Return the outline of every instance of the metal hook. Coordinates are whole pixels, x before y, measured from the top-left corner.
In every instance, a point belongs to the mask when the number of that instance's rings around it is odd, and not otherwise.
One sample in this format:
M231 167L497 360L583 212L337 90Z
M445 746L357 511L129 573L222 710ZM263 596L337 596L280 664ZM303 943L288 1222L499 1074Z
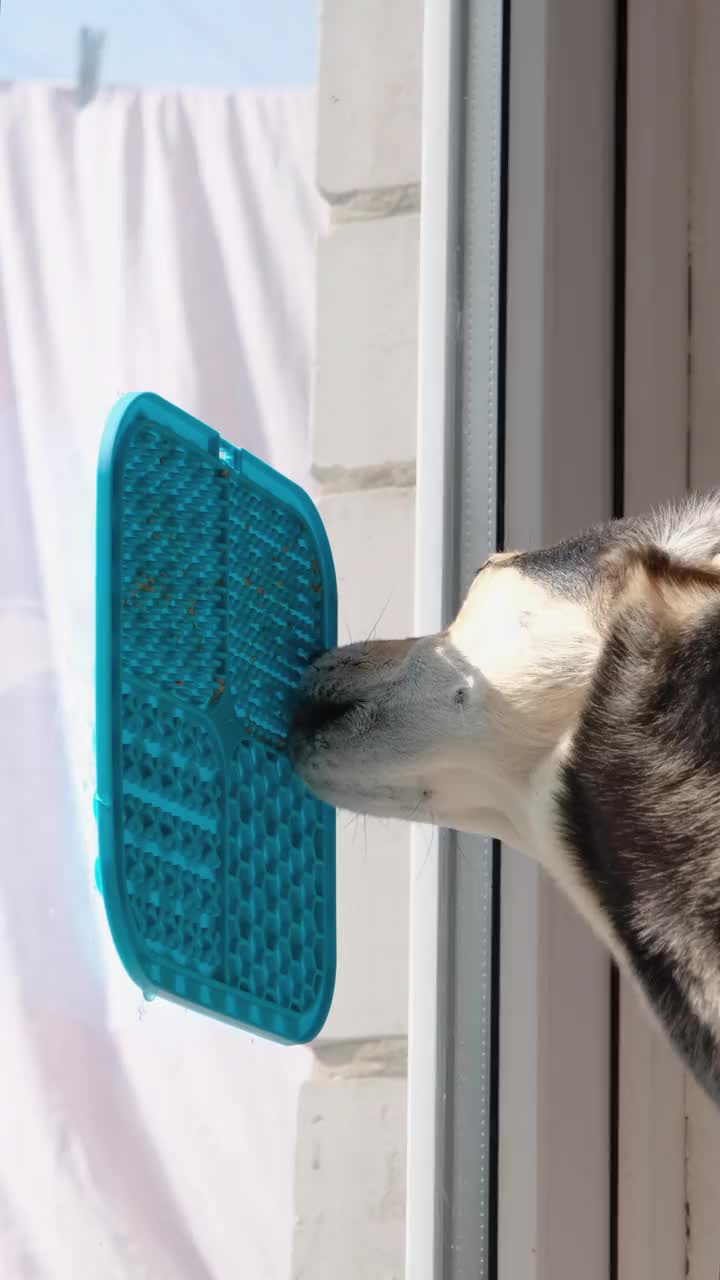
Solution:
M105 32L99 29L95 29L83 26L79 31L79 54L77 84L77 100L78 106L83 107L92 101L98 91L100 76L100 67L105 38Z

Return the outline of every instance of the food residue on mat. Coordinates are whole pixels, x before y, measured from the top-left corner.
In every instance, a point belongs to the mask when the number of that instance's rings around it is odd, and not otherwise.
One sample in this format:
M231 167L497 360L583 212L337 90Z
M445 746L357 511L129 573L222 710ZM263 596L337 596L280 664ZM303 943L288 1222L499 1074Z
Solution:
M217 703L224 692L225 688L225 680L221 678L215 682L215 687L212 695L210 699L210 707Z

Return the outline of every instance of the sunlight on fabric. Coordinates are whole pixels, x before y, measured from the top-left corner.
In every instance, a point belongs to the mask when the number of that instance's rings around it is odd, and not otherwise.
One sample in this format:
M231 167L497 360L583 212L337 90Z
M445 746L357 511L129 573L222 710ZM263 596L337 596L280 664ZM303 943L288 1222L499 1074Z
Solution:
M8 532L0 557L0 699L0 807L13 852L0 865L0 993L5 1019L0 1187L0 1273L72 1280L143 1276L204 1277L243 1274L258 1280L289 1274L297 1092L310 1067L307 1050L281 1050L162 1003L145 1004L119 966L92 878L97 845L94 818L94 511L97 450L105 416L121 393L148 388L168 397L309 488L307 428L314 302L314 246L325 212L314 186L314 97L308 93L259 93L102 91L91 107L76 112L72 92L35 85L0 88L0 425Z

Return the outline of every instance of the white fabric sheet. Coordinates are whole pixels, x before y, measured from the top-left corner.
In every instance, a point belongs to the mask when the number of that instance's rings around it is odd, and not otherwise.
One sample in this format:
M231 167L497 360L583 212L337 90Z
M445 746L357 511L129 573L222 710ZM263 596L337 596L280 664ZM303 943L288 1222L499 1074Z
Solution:
M288 1280L297 1092L308 1071L309 1052L279 1048L159 1001L147 1005L120 968L91 875L97 844L92 809L94 494L97 447L104 418L117 397L128 390L151 389L165 395L305 484L308 480L307 415L313 317L314 247L324 213L314 187L314 100L310 94L106 91L80 112L70 90L29 85L0 87L0 827L0 1277L51 1280Z

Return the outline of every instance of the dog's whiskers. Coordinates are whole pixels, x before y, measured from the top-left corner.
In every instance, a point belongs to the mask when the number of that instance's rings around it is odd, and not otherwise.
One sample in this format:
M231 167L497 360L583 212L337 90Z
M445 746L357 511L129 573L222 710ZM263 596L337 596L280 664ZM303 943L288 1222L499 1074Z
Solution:
M416 874L416 880L419 880L425 870L432 847L433 841L436 837L437 833L437 825L435 822L433 809L431 804L428 805L429 824L423 824L427 826L427 841L425 853L422 863ZM412 820L420 807L427 799L426 795L421 794L419 801L408 820Z
M409 822L413 821L421 806L425 797L421 794L416 804L412 810L407 814L405 820Z
M372 639L379 625L383 618L391 600L393 592L391 591L382 610L370 632L366 639L365 644L368 644Z
M471 857L463 846L463 842L459 832L456 836L456 847L461 858L468 864L472 861Z

